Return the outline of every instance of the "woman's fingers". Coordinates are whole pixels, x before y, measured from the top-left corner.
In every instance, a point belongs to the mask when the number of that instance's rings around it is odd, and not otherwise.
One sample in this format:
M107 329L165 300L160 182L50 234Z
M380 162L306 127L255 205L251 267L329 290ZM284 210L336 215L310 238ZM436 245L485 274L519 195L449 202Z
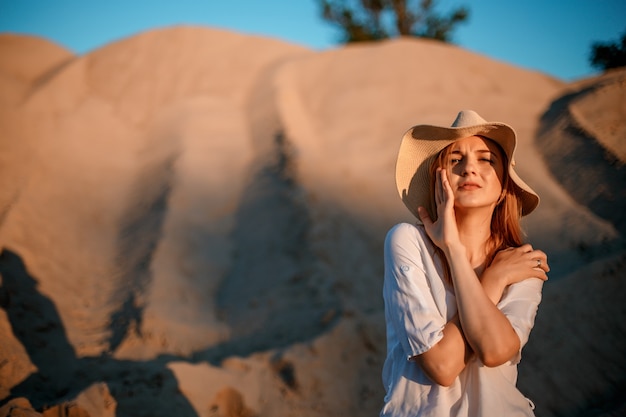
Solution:
M542 250L534 250L531 245L526 244L516 248L509 248L499 251L492 265L497 263L499 268L505 268L501 270L510 272L502 272L504 276L508 276L510 280L509 284L531 276L544 280L548 279L547 273L550 269L547 260L547 256Z
M436 215L436 219L431 218L429 213L422 207L418 207L418 215L423 223L430 238L438 247L442 247L444 241L449 241L458 239L458 232L456 225L454 210L454 197L446 176L445 170L438 168L436 172L435 190L435 201L436 205L435 209Z
M530 253L530 257L533 263L534 263L533 268L538 269L540 269L546 272L549 272L550 270L547 260L547 256L543 251L539 250L535 250L531 252Z
M517 249L524 253L529 253L533 251L533 249L531 245L529 244L524 244L518 248Z
M428 212L424 207L420 206L419 208L418 206L418 214L420 218L420 219L424 225L430 227L433 223L433 222Z
M534 268L533 271L533 276L540 279L544 281L548 280L548 277L546 271L542 269L538 268Z
M539 250L532 250L526 253L527 258L528 256L528 261L527 261L534 272L535 276L545 281L548 279L547 272L551 271L547 262L547 255L543 251Z
M435 199L437 206L441 205L443 202L443 191L441 173L441 168L436 169L435 193Z
M443 169L441 171L441 177L442 187L445 196L449 196L451 190L450 185L448 180L447 171Z
M515 249L522 253L527 262L532 268L545 270L545 272L549 272L550 270L547 260L547 256L544 251L538 250L534 250L530 244L525 244Z
M449 183L446 170L438 167L436 174L436 198L437 208L438 214L441 207L442 210L449 208L452 203L453 205L454 197L453 192Z

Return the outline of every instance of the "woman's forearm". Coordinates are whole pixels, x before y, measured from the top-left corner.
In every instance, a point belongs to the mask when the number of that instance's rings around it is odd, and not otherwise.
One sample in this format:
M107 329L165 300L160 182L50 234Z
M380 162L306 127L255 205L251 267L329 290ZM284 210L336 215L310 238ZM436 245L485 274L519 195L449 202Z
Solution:
M426 352L418 356L414 357L414 359L432 381L440 385L445 386L451 385L464 368L472 354L472 351L464 337L458 315L455 315L445 326L443 330L443 338L434 346Z
M519 338L513 329L509 321L496 306L503 290L491 281L487 282L484 288L470 264L463 246L458 245L449 248L446 252L451 271L457 302L459 318L465 336L472 349L486 366L497 366L509 360L519 349Z

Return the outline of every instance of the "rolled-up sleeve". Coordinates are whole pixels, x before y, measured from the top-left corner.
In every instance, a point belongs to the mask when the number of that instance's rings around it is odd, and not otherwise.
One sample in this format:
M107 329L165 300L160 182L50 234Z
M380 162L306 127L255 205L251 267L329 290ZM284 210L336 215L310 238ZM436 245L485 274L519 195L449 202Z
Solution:
M384 254L385 266L383 293L387 325L394 333L395 338L402 347L408 359L414 356L424 353L441 340L446 322L445 318L439 310L435 301L432 289L427 278L423 262L423 257L432 255L423 252L426 250L415 227L408 224L399 224L390 230L386 237Z
M543 280L536 278L530 278L511 285L507 289L498 305L501 312L507 317L518 336L520 340L520 349L515 357L511 359L511 363L516 364L521 360L521 350L527 342L531 331L534 325L536 315L542 296Z

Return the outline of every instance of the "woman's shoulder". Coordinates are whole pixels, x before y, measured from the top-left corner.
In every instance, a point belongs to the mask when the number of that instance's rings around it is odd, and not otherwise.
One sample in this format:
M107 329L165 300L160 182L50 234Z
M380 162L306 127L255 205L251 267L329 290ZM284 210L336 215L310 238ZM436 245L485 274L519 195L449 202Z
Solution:
M406 222L402 222L396 224L389 229L388 235L415 233L419 232L419 228L423 228L424 227L418 224L413 224Z
M427 234L422 224L412 224L403 222L397 224L390 228L387 234L386 240L389 242L403 241L407 239L413 240L426 241Z

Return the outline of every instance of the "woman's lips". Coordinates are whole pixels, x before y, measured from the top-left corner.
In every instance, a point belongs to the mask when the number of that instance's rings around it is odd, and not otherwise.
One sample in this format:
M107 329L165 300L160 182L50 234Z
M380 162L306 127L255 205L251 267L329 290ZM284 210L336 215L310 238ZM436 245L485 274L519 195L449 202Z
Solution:
M472 183L464 183L459 186L459 189L468 191L475 190L481 188L478 184Z

